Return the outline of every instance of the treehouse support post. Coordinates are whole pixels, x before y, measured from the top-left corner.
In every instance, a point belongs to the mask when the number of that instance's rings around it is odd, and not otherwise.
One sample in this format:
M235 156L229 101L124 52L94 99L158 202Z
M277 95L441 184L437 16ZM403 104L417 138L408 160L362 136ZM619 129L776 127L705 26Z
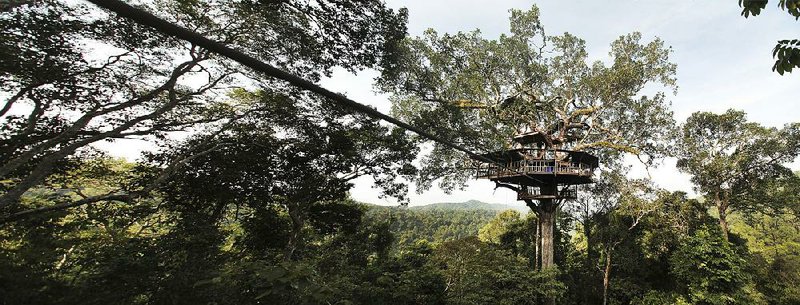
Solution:
M566 199L577 199L577 185L592 183L592 173L599 165L599 159L587 152L556 149L551 145L557 144L560 148L569 143L550 139L540 133L529 133L513 137L519 148L487 153L474 158L477 178L490 179L499 187L504 187L517 192L517 199L526 202L536 215L538 223L534 247L537 253L534 263L534 269L539 267L543 270L555 267L555 252L554 254L556 216L561 202ZM555 304L555 298L545 299L545 304Z
M538 211L534 211L540 220L542 245L541 260L541 268L544 269L555 267L554 254L554 237L556 209L556 203L554 199L548 198L543 198L539 200ZM555 197L557 192L557 185L549 185L541 186L541 196L551 196Z

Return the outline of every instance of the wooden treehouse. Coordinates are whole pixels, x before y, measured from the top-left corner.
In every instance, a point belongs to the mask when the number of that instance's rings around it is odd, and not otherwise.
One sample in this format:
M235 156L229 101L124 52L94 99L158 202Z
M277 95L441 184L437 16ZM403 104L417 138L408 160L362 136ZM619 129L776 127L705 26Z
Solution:
M586 152L548 148L547 141L541 133L529 133L516 136L513 140L518 144L519 148L487 153L476 157L472 157L476 171L476 178L483 179L514 186L517 190L517 200L536 200L577 199L577 185L592 183L592 172L600 165L597 157ZM561 144L550 140L550 144Z

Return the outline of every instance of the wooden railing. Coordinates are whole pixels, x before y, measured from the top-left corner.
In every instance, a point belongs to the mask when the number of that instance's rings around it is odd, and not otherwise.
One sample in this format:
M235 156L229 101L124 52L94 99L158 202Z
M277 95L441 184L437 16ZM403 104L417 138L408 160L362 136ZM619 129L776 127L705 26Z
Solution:
M494 178L523 175L526 174L552 174L556 175L560 174L564 174L584 176L592 176L592 167L581 163L570 163L552 160L518 160L520 161L509 162L501 166L494 164L489 164L483 163L478 165L476 173L477 178Z

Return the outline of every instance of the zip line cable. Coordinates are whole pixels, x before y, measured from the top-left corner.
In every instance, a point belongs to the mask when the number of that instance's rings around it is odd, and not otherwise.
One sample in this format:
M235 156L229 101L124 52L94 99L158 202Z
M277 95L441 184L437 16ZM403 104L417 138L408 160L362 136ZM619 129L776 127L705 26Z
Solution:
M333 101L374 118L386 121L399 127L413 132L423 137L464 153L473 158L507 168L504 164L473 152L457 144L452 143L444 139L402 121L398 119L380 112L373 108L355 101L345 96L335 93L307 80L274 67L260 60L215 41L209 39L198 33L162 19L148 12L130 5L120 0L86 0L89 2L113 12L120 16L127 18L137 23L151 27L157 31L191 43L228 58L259 72L285 81L294 86L316 93ZM542 183L542 181L525 173L526 177Z

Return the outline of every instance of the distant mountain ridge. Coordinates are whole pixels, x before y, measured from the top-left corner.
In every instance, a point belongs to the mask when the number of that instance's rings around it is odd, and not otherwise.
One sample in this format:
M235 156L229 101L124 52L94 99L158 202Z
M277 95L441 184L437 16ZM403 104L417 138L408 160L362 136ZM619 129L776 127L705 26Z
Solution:
M529 212L529 208L522 206L502 204L492 203L488 203L477 200L471 200L464 202L449 202L435 203L417 206L410 206L409 209L412 210L424 211L433 210L477 210L498 211L503 211L511 209L516 210L524 214Z

